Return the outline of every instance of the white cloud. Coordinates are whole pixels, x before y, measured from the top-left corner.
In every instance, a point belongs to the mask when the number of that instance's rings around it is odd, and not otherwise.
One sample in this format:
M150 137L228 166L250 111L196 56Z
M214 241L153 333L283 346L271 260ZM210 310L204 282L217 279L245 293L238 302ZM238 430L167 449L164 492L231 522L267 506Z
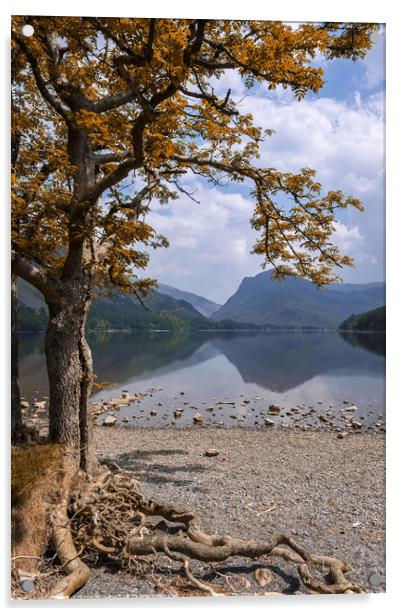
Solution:
M224 98L226 95L228 90L231 89L231 98L236 102L242 98L245 94L246 90L243 79L237 71L229 70L223 73L219 79L214 77L210 80L210 84L215 94L220 97Z
M170 248L152 252L149 273L162 281L203 295L218 302L224 302L236 289L244 275L252 275L258 270L260 259L249 254L255 240L255 235L250 226L249 222L253 209L252 201L237 193L229 194L195 181L191 186L191 190L197 189L196 196L201 203L197 205L183 194L167 208L172 212L170 216L163 215L163 207L155 205L147 221L169 238Z
M367 104L360 101L357 106L327 98L297 102L293 100L285 104L279 105L274 101L261 98L248 99L256 124L273 128L275 132L262 147L262 164L273 165L283 169L296 169L307 165L320 170L329 180L332 175L339 176L340 169L352 170L359 175L371 177L378 165L378 160L383 157L384 139L380 104L378 97L370 98ZM354 162L350 168L350 158Z
M355 251L356 246L359 241L363 240L363 236L362 236L358 227L356 226L352 227L348 227L344 224L338 221L334 224L336 229L332 236L333 241L339 248L343 252L350 252L351 248Z
M324 98L299 102L287 97L268 98L259 89L244 100L244 108L253 113L256 124L277 131L262 146L259 164L285 170L297 171L301 167L308 166L317 169L317 178L323 185L323 191L338 189L361 199L365 207L364 214L352 209L340 214L334 238L341 250L355 259L356 269L343 269L342 274L347 281L365 281L382 279L383 273L384 229L384 150L383 93L376 93L367 99L358 94L347 101L340 101ZM204 295L222 303L236 290L243 277L257 273L262 259L249 254L257 236L248 224L254 207L244 187L234 184L230 187L231 193L188 177L186 189L193 191L196 187L199 206L183 195L169 206L156 206L149 219L158 232L165 234L170 242L170 248L152 253L149 273L164 282ZM239 83L230 79L220 84L223 89L233 86L233 92L241 96ZM169 208L170 216L162 215L163 208Z

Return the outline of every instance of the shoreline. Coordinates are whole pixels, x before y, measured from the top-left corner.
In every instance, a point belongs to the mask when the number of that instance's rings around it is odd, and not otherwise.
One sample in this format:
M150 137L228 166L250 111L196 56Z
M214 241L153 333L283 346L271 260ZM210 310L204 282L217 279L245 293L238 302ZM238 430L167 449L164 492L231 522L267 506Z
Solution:
M233 427L225 429L213 427L172 429L168 428L125 428L96 426L94 430L94 443L97 455L106 462L114 462L134 472L145 495L191 507L199 514L206 530L246 538L264 539L275 532L285 532L293 536L314 553L332 555L347 561L354 569L348 576L364 586L368 592L385 592L385 437L383 433L365 432L351 433L341 441L332 430L304 431L291 428L263 429ZM268 559L257 562L238 558L216 566L217 576L213 581L227 588L226 579L238 594L256 595L271 592L290 594L304 594L307 590L300 585L293 565L277 560ZM141 597L176 596L174 588L169 586L180 571L180 566L172 569L165 561L151 577L138 575L134 578L106 567L95 569L88 585L77 594L76 598ZM273 582L262 588L255 584L254 571L259 566L270 568ZM198 577L207 580L211 573L198 563ZM372 574L378 575L378 585L370 585L369 579ZM206 451L213 448L219 452L212 457L205 456Z
M291 326L257 326L254 328L241 327L237 328L195 328L151 329L110 328L104 329L87 329L88 333L128 333L132 334L151 333L170 333L178 331L202 332L206 333L215 332L232 332L262 333L267 332L271 333L275 332L301 332L312 333L333 331L353 333L378 334L386 335L386 330L370 330L350 329L340 328L336 326L320 327L307 326L303 327ZM46 330L18 330L16 334L46 334Z

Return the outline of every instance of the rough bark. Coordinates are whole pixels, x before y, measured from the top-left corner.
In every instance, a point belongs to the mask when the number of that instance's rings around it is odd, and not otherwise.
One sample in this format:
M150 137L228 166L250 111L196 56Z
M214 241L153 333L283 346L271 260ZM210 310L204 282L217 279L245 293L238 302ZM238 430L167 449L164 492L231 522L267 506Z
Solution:
M20 391L19 384L18 359L18 345L17 322L17 286L16 275L12 272L11 279L11 440L13 444L18 444L24 442L24 436L21 409Z
M88 411L88 404L92 383L92 359L90 349L85 338L85 325L89 304L87 293L83 293L78 286L72 287L58 302L48 302L49 314L49 321L46 339L46 357L49 382L49 435L52 442L64 443L76 458L77 466L88 473L94 466L94 457L90 451L90 429Z

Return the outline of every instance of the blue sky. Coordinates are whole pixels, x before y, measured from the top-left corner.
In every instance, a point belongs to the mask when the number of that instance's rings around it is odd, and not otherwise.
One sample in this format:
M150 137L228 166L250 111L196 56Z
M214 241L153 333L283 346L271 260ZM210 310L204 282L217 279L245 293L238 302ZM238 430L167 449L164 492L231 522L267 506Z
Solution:
M311 94L298 103L287 90L279 89L272 93L261 87L246 91L240 77L232 71L214 85L216 90L224 93L231 87L233 100L242 100L242 111L252 113L257 125L275 130L275 134L262 145L261 166L273 166L281 170L296 171L305 165L314 168L324 190L340 190L359 198L365 206L365 212L345 211L339 218L334 239L343 251L354 258L356 267L341 271L344 282L364 282L384 280L385 220L385 155L384 146L385 64L385 33L382 29L380 41L374 45L365 59L355 62L342 60L328 61L321 59L316 60L325 70L325 85L317 95ZM261 269L261 258L249 254L257 236L248 223L254 209L247 187L233 184L225 189L219 189L190 176L186 179L186 189L196 192L199 205L182 195L168 206L153 206L149 222L170 240L170 248L153 252L147 274L155 277L162 282L203 295L222 304L235 292L243 277L257 274Z

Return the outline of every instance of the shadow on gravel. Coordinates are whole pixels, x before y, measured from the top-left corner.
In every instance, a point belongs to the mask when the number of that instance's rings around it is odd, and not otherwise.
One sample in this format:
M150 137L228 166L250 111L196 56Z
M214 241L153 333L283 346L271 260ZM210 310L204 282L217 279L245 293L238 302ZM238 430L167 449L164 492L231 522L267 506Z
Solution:
M188 450L180 449L161 449L157 450L151 449L153 450L136 450L130 453L137 458L142 459L148 459L154 456L160 456L181 455L185 455L189 453Z
M107 458L101 461L106 464L115 464L138 475L138 479L145 483L158 484L169 483L181 486L190 486L195 480L196 473L203 473L208 471L208 467L200 464L184 464L178 465L173 463L167 464L163 464L155 462L149 462L141 463L145 460L150 459L155 455L170 455L175 454L180 455L189 453L187 451L178 449L179 450L161 450L153 451L141 450L127 453L111 458ZM195 477L193 478L178 478L173 476L177 473L185 473Z

